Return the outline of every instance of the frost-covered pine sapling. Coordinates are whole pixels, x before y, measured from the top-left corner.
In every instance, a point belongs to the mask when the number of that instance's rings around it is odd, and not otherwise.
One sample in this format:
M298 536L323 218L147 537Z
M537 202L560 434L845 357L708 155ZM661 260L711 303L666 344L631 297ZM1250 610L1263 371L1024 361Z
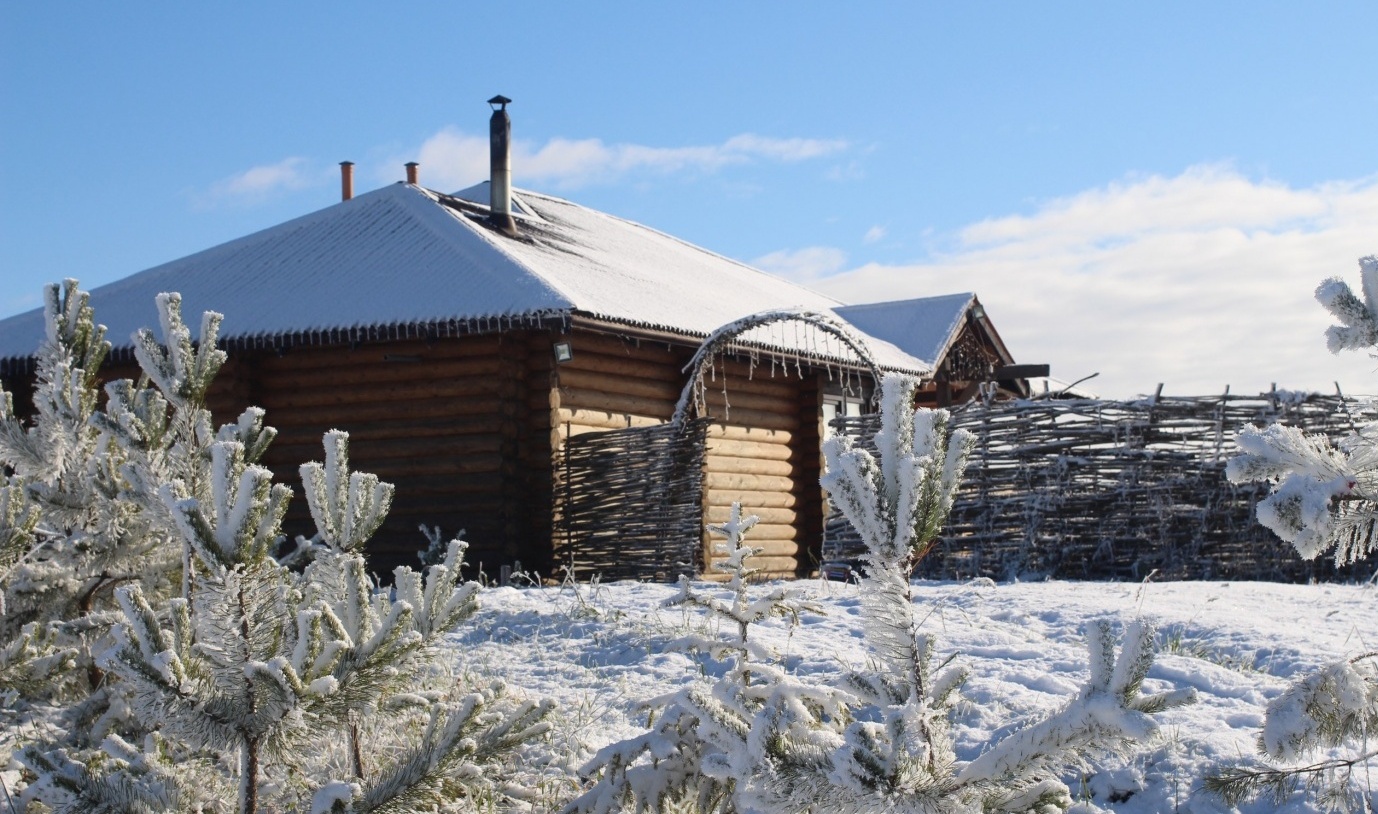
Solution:
M34 421L26 428L16 416L11 394L5 393L0 401L0 461L25 481L45 484L49 489L61 490L65 479L74 474L79 475L93 451L94 436L87 425L98 404L97 374L112 345L104 339L105 327L95 324L87 293L79 290L77 281L68 278L61 287L49 284L44 290L44 316L45 336L35 356Z
M441 638L474 612L478 585L458 583L464 543L452 541L446 561L423 576L399 568L396 599L374 588L359 553L330 548L298 575L271 557L290 490L272 483L268 469L247 464L239 441L220 441L211 446L211 502L184 496L175 483L160 491L197 561L190 600L170 599L166 612L155 609L136 584L118 589L123 619L101 664L124 685L140 725L159 734L169 761L83 760L30 746L20 758L37 776L37 798L59 810L158 810L171 795L180 810L196 810L220 800L236 799L235 811L410 811L452 798L501 800L513 792L506 784L514 753L542 732L549 705L510 699L499 684L456 695L425 690ZM341 506L361 505L375 493L376 480L351 477L344 465L344 438L335 437L326 480L348 484ZM359 746L358 732L381 734L381 747ZM105 753L129 751L118 739L106 739Z
M1067 788L1051 773L1076 760L1149 734L1156 728L1148 713L1190 701L1191 692L1142 696L1139 689L1152 661L1152 630L1133 626L1117 659L1107 625L1091 631L1091 680L1060 711L991 745L978 759L963 766L956 760L949 732L949 703L964 679L962 670L932 668L933 641L917 629L909 587L909 573L947 519L971 441L963 432L947 433L945 411L913 411L914 380L893 374L882 381L882 428L875 441L880 459L840 438L824 445L829 469L822 481L868 546L867 571L859 587L863 598L865 642L882 670L850 675L842 689L852 694L846 715L821 718L804 706L771 701L756 719L751 737L762 764L738 783L742 808L762 812L1056 811L1072 804ZM839 735L832 732L838 718L849 722Z
M98 541L87 540L80 527L75 535L68 533L69 526L91 526L93 501L97 499L87 475L88 465L98 452L98 434L88 426L98 402L97 373L111 346L104 338L104 326L95 325L88 295L72 279L44 288L45 335L35 355L34 414L27 426L15 413L12 393L0 391L0 464L13 473L5 478L11 491L25 493L42 513L26 533L6 539L6 553L0 553L0 589L6 594L0 635L11 635L30 622L75 615L77 600L87 589L91 571L86 562L103 548Z
M46 337L38 353L32 426L22 427L8 408L0 422L0 460L12 468L40 513L30 550L14 567L0 569L0 585L10 599L1 632L10 636L33 621L49 625L53 646L78 648L86 681L104 685L87 652L108 625L115 587L137 581L154 602L174 589L179 567L180 534L157 489L174 480L190 495L208 499L209 446L215 439L203 397L224 353L215 348L218 314L204 317L200 345L194 345L180 315L180 297L166 294L157 299L168 347L163 349L146 330L135 336L147 377L168 393L124 379L107 383L104 406L98 410L97 368L109 348L102 327L95 324L88 296L70 279L61 288L49 285L45 298ZM250 410L237 423L221 429L221 436L243 440L250 460L256 460L273 434L261 425L262 411ZM66 687L71 681L57 680L49 688Z
M1258 744L1261 754L1273 763L1232 765L1207 778L1206 787L1232 802L1265 793L1280 801L1301 788L1309 788L1335 808L1371 808L1378 799L1363 803L1359 784L1351 781L1357 773L1378 771L1378 750L1372 741L1378 730L1378 652L1369 652L1336 661L1300 679L1268 706ZM1366 424L1335 446L1328 439L1276 424L1263 429L1245 428L1236 439L1242 454L1228 461L1226 476L1235 483L1262 481L1272 483L1271 493L1258 503L1258 520L1309 560L1331 552L1337 565L1354 564L1378 551L1378 424ZM1378 256L1360 258L1362 299L1340 278L1327 279L1315 290L1318 301L1342 323L1327 329L1330 352L1378 348ZM1322 749L1347 749L1347 754L1306 763Z
M751 769L750 740L754 718L783 685L794 687L793 698L837 712L836 694L827 689L819 692L795 683L778 664L769 648L751 637L752 626L774 616L797 620L800 613L821 613L821 607L788 587L776 587L755 598L747 588L751 576L759 571L749 561L763 550L745 543L745 534L758 523L757 515L742 516L740 505L734 502L728 522L707 527L711 533L727 538L715 546L727 556L712 566L730 577L724 590L706 590L681 576L679 593L664 605L701 608L720 635L689 634L671 643L666 649L700 653L726 666L722 674L708 689L697 685L644 703L650 713L651 731L604 748L580 770L585 777L597 776L597 783L568 806L565 812L663 811L686 805L696 812L737 812L735 785Z

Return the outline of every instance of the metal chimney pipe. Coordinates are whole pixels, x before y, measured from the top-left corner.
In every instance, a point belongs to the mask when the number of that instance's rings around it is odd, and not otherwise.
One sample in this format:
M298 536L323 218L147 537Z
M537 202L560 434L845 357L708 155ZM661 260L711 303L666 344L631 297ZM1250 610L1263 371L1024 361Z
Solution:
M340 161L342 190L342 201L347 201L353 198L353 170L354 164L350 161Z
M495 228L509 235L516 235L516 225L511 213L511 165L510 156L511 122L505 106L513 101L499 94L487 102L494 107L490 121L490 221Z
M409 162L405 164L406 172L406 183L412 185L418 185L418 170L419 164L416 162Z

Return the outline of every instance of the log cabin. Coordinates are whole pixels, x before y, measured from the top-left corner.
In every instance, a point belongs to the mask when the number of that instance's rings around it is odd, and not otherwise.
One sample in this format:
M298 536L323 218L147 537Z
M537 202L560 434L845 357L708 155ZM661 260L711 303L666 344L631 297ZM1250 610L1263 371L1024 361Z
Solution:
M825 510L818 479L827 418L865 409L878 371L902 371L924 379L924 400L943 405L968 397L984 382L1018 395L1023 381L999 374L1014 362L974 294L851 306L644 226L509 183L507 99L495 98L490 179L452 195L425 188L409 163L406 181L354 196L349 162L342 165L342 201L324 209L93 289L92 305L115 345L107 377L136 377L130 336L155 320L154 295L179 291L190 326L203 309L226 314L219 340L230 355L208 399L217 421L229 420L250 403L261 406L280 433L265 461L280 481L294 484L299 463L320 458L322 433L335 427L350 432L351 465L396 484L396 502L369 549L374 569L383 575L424 548L421 524L466 534L470 562L492 576L508 566L551 576L566 566L578 577L604 575L667 578L679 572L708 573L715 554L703 524L723 522L734 500L761 518L749 541L766 549L757 561L770 576L804 575L817 570ZM608 498L585 539L572 520L571 450L578 441L667 424L686 403L701 439L680 493L668 496L635 483L642 506ZM0 375L20 405L42 331L40 311L0 320ZM688 494L690 526L641 534L682 537L674 551L638 544L618 525L656 514L649 505ZM303 501L294 501L285 528L290 535L313 532ZM781 309L801 314L733 331L744 317ZM686 369L710 337L720 340L703 366ZM650 443L634 436L618 441L627 455ZM825 327L830 320L845 326L849 343ZM602 456L604 470L619 470L619 459Z

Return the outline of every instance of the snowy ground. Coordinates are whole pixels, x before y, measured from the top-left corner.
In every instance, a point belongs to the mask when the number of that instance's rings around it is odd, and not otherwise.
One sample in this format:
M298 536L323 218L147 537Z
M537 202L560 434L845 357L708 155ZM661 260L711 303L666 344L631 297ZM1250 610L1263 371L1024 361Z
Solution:
M1230 810L1198 790L1200 776L1219 762L1252 755L1265 706L1293 677L1341 656L1378 648L1378 590L1374 586L1296 585L1203 582L1130 584L1053 582L1009 584L917 582L915 592L927 629L940 636L940 655L955 653L973 671L955 727L960 759L970 760L993 733L1056 707L1087 677L1083 633L1089 620L1108 618L1121 624L1143 616L1158 625L1163 649L1144 691L1194 686L1199 703L1162 714L1160 738L1129 759L1110 759L1064 778L1076 795L1115 812L1217 812ZM576 756L643 730L637 703L702 677L713 670L682 654L660 652L667 641L705 625L695 613L658 607L677 590L672 586L623 582L575 588L495 588L483 592L481 613L458 638L463 666L501 676L517 688L561 702L555 737ZM786 666L800 674L831 674L864 661L857 587L840 583L800 582L795 585L825 604L827 616L805 617L796 629L778 621L764 625ZM1321 812L1316 802L1297 798L1279 810L1269 801L1250 804L1243 811ZM1378 790L1378 768L1363 782Z

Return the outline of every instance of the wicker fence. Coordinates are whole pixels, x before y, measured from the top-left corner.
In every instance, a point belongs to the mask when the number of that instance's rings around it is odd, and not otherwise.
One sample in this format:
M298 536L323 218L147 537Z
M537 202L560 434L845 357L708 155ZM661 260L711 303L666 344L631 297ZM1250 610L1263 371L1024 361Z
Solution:
M953 415L954 424L976 433L977 444L947 529L919 568L919 575L932 578L1038 578L1138 580L1152 573L1163 579L1248 579L1293 581L1349 579L1372 574L1373 564L1338 569L1329 561L1302 562L1293 549L1254 521L1255 503L1268 492L1266 485L1230 485L1223 476L1225 461L1235 453L1233 439L1240 426L1278 421L1337 438L1349 433L1361 419L1356 401L1337 396L1274 393L1251 397L1225 395L1208 398L1158 397L1135 401L1052 400L973 404ZM846 518L830 516L824 543L824 559L848 559L860 553L860 543ZM836 420L833 427L867 444L878 427L878 415Z
M692 421L576 435L565 440L557 477L557 529L556 566L566 566L576 578L672 580L680 574L697 574L701 565L702 489L707 420Z

